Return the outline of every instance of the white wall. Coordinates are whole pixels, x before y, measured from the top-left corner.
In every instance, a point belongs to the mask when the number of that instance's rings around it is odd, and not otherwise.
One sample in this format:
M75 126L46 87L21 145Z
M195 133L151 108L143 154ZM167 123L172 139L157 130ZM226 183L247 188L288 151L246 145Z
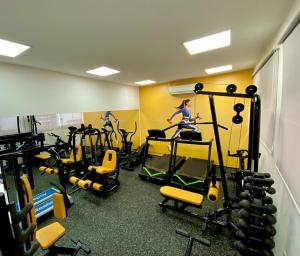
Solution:
M138 88L133 86L129 86L98 80L79 77L45 70L10 64L0 63L0 116L12 116L34 114L63 113L96 111L137 109L139 108Z
M281 129L288 128L288 122L284 123L282 128L282 123L279 119L282 107L281 105L282 91L286 85L287 81L283 81L283 65L289 64L283 62L283 55L282 46L279 44L282 37L290 27L300 16L300 0L296 0L294 6L291 10L290 14L275 37L273 41L268 48L264 56L266 56L270 53L272 49L279 47L279 64L277 80L277 99L278 105L273 107L276 108L276 114L275 137L273 143L274 151L270 151L261 137L260 150L261 154L260 163L260 170L270 172L275 182L275 187L277 191L273 199L278 210L276 215L277 217L277 222L276 227L277 233L275 237L276 246L274 249L274 255L279 256L296 256L300 254L300 214L299 205L294 198L299 195L295 195L289 182L293 179L300 187L300 180L295 177L294 173L299 171L299 164L295 164L292 170L282 170L278 168L278 159L285 157L285 161L289 161L289 156L284 155L280 150L281 145L280 141L285 138L279 138L279 128L281 124ZM295 140L288 146L292 149L298 146ZM300 44L295 49L298 56L300 49ZM263 63L264 58L263 57L259 63ZM299 67L295 68L299 71ZM296 75L295 71L292 75ZM293 95L298 97L300 95ZM298 113L298 119L300 117Z
M276 245L273 251L275 256L298 256L300 251L300 212L291 192L282 175L276 164L271 152L268 149L262 142L260 148L261 157L260 160L260 170L265 171L270 173L275 182L276 194L272 196L272 197L277 208L276 219L277 217L277 222L275 226L277 233L274 239Z

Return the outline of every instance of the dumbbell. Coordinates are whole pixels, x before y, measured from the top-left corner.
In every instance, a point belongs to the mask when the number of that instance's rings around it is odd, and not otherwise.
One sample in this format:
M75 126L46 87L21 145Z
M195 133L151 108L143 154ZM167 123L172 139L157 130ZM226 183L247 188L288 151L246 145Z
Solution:
M262 213L268 214L272 214L276 213L277 209L273 204L267 205L259 205L258 202L262 200L258 200L254 203L252 203L247 200L243 200L239 202L239 206L243 208L250 209L248 208L253 208L253 209L258 211Z
M264 178L258 177L248 176L244 178L244 182L247 183L252 183L257 186L263 186L270 187L274 184L274 180L269 178Z
M246 255L257 256L274 256L274 254L269 250L260 250L249 247L242 242L240 241L236 241L234 244L235 248L239 250L240 251L245 252L248 254Z
M264 187L256 186L250 183L247 183L244 185L245 189L250 190L259 190L264 191L270 194L275 194L276 192L276 190L272 187Z
M270 225L259 226L252 224L248 223L245 219L239 219L238 222L237 226L241 228L242 229L248 229L246 230L250 229L252 234L255 233L251 231L255 231L256 232L261 232L267 234L271 236L274 236L276 233L276 231L274 227Z
M265 246L269 249L273 249L275 247L275 243L273 239L267 238L262 239L255 237L246 235L246 233L244 231L240 230L236 232L236 236L239 240L248 241L248 244L253 245L257 244L259 247L263 247Z
M243 172L244 176L251 176L259 178L269 178L271 177L270 173L262 173L254 172L250 170L244 170Z
M238 212L238 217L241 218L248 219L252 218L256 218L260 219L265 223L267 223L271 225L275 224L277 221L275 217L275 216L267 214L265 215L259 215L255 213L250 212L246 211L248 210L242 209Z
M241 191L240 196L241 198L246 199L249 201L253 201L254 199L252 194L247 190L242 192ZM260 199L263 205L268 204L273 204L273 199L270 197L263 194L261 199Z

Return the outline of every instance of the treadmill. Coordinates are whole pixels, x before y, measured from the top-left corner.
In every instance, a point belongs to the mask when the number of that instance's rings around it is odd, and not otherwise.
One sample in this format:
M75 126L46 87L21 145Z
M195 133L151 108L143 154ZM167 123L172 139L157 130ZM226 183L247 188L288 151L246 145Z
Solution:
M180 133L180 139L174 141L174 146L173 163L171 168L173 173L171 180L171 184L176 187L199 193L206 193L209 187L209 180L210 172L212 165L211 157L212 139L208 141L202 141L202 137L201 133L192 131L184 131ZM186 144L204 146L208 147L208 152L207 159L193 158L187 158L183 164L178 168L176 168L177 152L178 146L181 144Z
M170 139L166 138L165 130L153 129L148 131L149 136L147 136L146 141L146 148L139 176L143 180L144 180L158 184L164 184L170 182L171 172L171 167L173 164L173 169L177 170L184 162L185 158L178 156L174 162L173 159L174 139ZM160 141L166 143L171 143L171 154L166 154L159 156L153 155L149 155L149 141Z

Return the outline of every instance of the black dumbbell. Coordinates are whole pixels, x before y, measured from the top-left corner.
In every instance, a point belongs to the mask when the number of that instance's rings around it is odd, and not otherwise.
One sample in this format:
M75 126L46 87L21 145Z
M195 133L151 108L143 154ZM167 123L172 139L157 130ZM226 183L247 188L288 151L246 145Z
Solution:
M239 219L238 222L237 226L242 229L251 230L251 234L255 233L256 232L260 232L265 233L271 236L274 236L276 233L276 231L274 227L270 225L259 226L252 224L248 223L245 219Z
M250 192L251 191L248 190L244 191L240 193L240 197L247 200L252 202L252 201L256 200ZM260 199L263 205L268 204L273 204L273 200L272 198L268 196L267 197L265 193L261 195L261 199Z
M245 170L243 172L245 177L246 176L251 176L259 178L259 177L264 178L269 178L271 177L270 173L262 173L254 172L250 170Z
M274 180L269 178L265 178L249 176L247 177L245 177L244 180L245 183L252 183L257 186L264 186L269 187L273 185L274 184Z
M267 223L271 225L274 225L277 221L275 216L268 214L264 215L260 215L255 213L250 212L244 209L241 209L238 213L238 217L246 219L255 218L262 220L265 223Z
M275 194L276 192L276 190L274 188L270 187L264 187L256 186L250 183L247 183L244 185L245 189L250 190L259 190L264 191L270 194Z
M263 238L263 239L251 236L248 236L244 231L240 230L238 231L237 231L235 235L239 240L248 241L248 244L252 245L256 245L256 244L260 247L267 247L267 249L272 249L275 247L275 243L273 239L269 238Z
M262 200L256 200L256 202L254 203L252 203L247 200L243 200L239 202L239 206L243 208L250 209L248 208L253 208L253 209L262 213L268 214L272 214L276 213L277 209L273 204L265 205L258 204L260 203L258 202Z
M271 251L267 250L261 250L253 248L250 247L241 241L235 241L234 243L234 247L238 250L242 252L248 253L245 255L258 256L274 256L274 255Z

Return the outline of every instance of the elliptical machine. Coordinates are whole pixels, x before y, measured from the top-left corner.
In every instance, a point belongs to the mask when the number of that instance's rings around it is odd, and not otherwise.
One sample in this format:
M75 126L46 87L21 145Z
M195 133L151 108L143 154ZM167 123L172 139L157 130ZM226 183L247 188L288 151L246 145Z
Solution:
M117 127L118 133L119 133L122 139L122 148L119 153L121 163L120 164L121 168L126 170L133 171L136 166L142 162L142 159L144 154L145 148L145 144L141 145L140 147L135 150L132 150L132 139L135 134L136 134L137 130L137 124L135 121L135 126L134 131L126 131L126 130L119 127L119 122L118 120Z

